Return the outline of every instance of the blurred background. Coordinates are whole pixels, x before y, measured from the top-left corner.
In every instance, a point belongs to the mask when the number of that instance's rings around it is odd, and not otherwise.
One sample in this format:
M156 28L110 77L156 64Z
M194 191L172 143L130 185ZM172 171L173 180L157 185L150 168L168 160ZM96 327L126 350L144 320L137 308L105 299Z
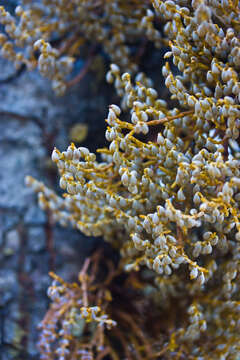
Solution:
M16 359L21 360L38 359L38 351L36 345L38 334L37 327L48 307L47 288L51 281L47 273L51 270L71 281L78 273L81 267L82 259L90 253L99 239L90 239L83 236L80 232L52 225L50 217L38 208L36 195L24 185L24 179L27 174L41 180L50 187L59 190L56 170L50 159L51 153L55 145L61 150L65 149L71 141L89 147L93 150L105 143L104 137L105 119L112 89L90 71L79 84L75 86L63 97L57 98L52 91L50 82L39 75L37 71L29 73L23 69L17 72L10 62L0 58L0 356L2 360ZM0 5L6 6L12 13L17 1L1 1ZM81 67L83 61L75 65Z

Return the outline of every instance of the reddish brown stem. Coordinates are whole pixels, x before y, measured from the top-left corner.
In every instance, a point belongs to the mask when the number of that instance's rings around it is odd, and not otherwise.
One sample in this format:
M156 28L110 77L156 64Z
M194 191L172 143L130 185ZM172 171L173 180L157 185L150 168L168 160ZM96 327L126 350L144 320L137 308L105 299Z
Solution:
M78 75L66 83L67 87L71 87L75 85L81 81L87 73L93 61L94 57L94 51L92 51L89 56L83 67Z

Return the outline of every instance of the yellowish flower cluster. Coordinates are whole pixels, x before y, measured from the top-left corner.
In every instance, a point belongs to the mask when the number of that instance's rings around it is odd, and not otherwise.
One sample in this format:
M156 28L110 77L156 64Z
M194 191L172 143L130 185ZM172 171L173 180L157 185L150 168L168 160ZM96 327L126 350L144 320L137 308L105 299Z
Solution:
M0 34L1 55L14 62L16 67L25 64L30 71L37 66L41 74L51 80L54 91L60 95L66 91L66 78L71 72L74 62L78 57L82 46L87 43L100 44L113 62L117 62L122 68L133 72L137 70L137 66L131 55L131 42L140 43L143 37L152 41L159 47L161 43L160 32L154 28L154 13L150 8L149 0L140 1L132 0L127 2L123 0L98 0L75 0L33 1L23 0L21 5L16 8L15 12L17 19L10 15L4 8L0 6L0 22L5 28L5 33Z
M171 98L178 106L170 108L153 87L153 82L140 72L133 81L129 73L122 73L118 65L112 64L106 80L113 83L122 99L121 108L114 104L109 107L107 122L106 138L110 143L108 148L98 150L102 158L100 162L88 149L71 144L66 151L53 150L52 160L57 164L60 176L60 187L67 192L61 197L30 176L26 182L39 193L39 202L41 207L52 212L54 219L64 225L70 224L89 236L101 236L119 250L122 256L120 267L128 271L149 271L149 276L155 276L155 284L147 293L171 314L170 305L177 299L179 307L188 311L188 315L181 324L176 318L166 340L169 358L204 359L238 360L240 348L240 154L239 138L240 118L240 9L237 1L194 0L190 1L154 0L153 5L160 19L165 22L164 31L169 41L170 51L165 54L165 58L172 58L179 71L179 75L174 75L168 62L162 69L165 83L171 94ZM128 118L122 114L122 110L128 110Z

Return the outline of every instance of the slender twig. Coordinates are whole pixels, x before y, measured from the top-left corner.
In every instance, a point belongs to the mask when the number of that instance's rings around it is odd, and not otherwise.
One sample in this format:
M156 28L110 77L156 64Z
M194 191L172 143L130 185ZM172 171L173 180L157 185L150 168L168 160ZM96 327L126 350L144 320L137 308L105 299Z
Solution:
M128 314L124 312L120 311L117 311L117 312L121 318L131 325L134 331L139 338L141 340L145 347L145 349L149 359L151 359L153 355L149 344L146 339L146 338L141 329L135 322L133 318Z
M163 118L155 120L150 121L146 123L148 126L155 125L159 125L164 123L167 122L180 118L182 118L182 117L194 114L194 111L190 110L190 111L183 112L179 114L172 116L167 116Z
M84 263L83 267L79 275L79 280L81 283L82 290L83 296L83 303L84 307L88 307L88 302L87 285L87 271L90 264L91 260L90 258L87 258Z
M58 50L60 55L64 54L74 43L75 41L79 39L79 35L80 34L76 33L71 36L60 46Z
M30 116L18 114L13 112L4 110L0 110L0 117L5 116L11 117L11 118L24 122L28 121L32 121L36 123L42 131L43 129L44 131L44 125L38 117L34 116Z
M145 38L142 42L137 53L134 58L134 62L136 63L140 63L139 62L144 53L146 49L146 47L148 40Z
M121 343L123 347L124 352L127 357L128 360L132 360L133 359L129 349L128 347L129 345L123 336L122 332L116 327L112 329L112 332L115 333L118 339Z
M96 358L96 360L101 360L107 355L111 353L109 352L111 352L109 347L107 347L99 354L98 355Z
M81 81L87 73L93 61L94 57L94 48L90 53L88 58L84 65L84 66L81 70L78 75L66 83L67 87L71 87L75 85Z

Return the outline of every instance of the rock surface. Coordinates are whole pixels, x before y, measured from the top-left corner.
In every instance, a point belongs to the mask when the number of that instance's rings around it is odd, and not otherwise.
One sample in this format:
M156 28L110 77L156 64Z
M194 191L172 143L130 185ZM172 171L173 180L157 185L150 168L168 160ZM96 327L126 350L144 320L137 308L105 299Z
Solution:
M105 99L105 93L111 89L104 85L104 89L96 92L94 85L94 76L90 74L78 85L69 91L67 95L62 98L56 98L51 89L49 82L43 79L35 72L30 73L24 72L10 83L0 84L0 243L0 350L2 360L39 359L39 354L36 346L38 335L37 327L48 307L48 299L46 295L46 290L50 283L48 273L51 269L67 280L73 280L79 272L83 258L91 252L96 244L96 240L86 238L79 232L69 229L65 229L52 225L48 216L39 209L36 202L36 195L24 185L24 178L28 174L42 180L50 187L58 189L56 170L49 160L52 149L56 145L62 150L66 148L70 141L68 137L70 127L79 122L89 124L89 134L83 146L89 146L93 150L104 144L104 120L108 106ZM0 58L0 79L14 73L14 69L4 60Z

